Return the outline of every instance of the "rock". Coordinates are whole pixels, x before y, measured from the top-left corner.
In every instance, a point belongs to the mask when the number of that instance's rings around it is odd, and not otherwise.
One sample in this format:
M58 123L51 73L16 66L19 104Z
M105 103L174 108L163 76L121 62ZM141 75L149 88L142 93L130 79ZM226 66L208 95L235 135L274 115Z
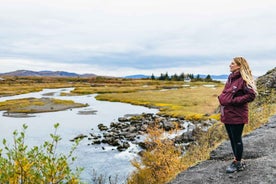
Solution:
M108 127L102 124L99 124L98 127L100 131L104 131L108 130Z
M131 125L128 129L128 132L132 133L137 132L137 131L136 127L132 126Z
M92 144L101 144L101 140L97 139L95 140L93 140Z
M130 141L134 141L137 135L137 133L127 133L125 136L126 139Z
M80 134L78 135L74 138L69 141L74 141L80 139L82 139L89 136L82 134Z
M110 128L117 128L118 126L118 124L114 122L111 122L110 124Z
M257 78L257 86L259 95L256 97L259 99L258 106L262 106L263 103L272 103L270 104L276 103L276 66L275 68L269 71L264 75Z
M276 89L276 66L275 68L267 72L265 75L258 77L257 81L257 85L260 90L260 88L264 88L268 89L268 88L272 89Z
M165 131L169 131L175 129L175 124L173 122L164 120L163 122L162 120L163 129L164 127Z
M118 120L120 122L128 122L130 120L128 118L124 117L119 117Z
M178 144L184 143L188 143L194 141L195 141L195 137L193 135L193 131L188 131L190 132L185 132L179 136L177 136L174 138L174 142Z
M143 124L140 128L140 130L145 132L147 130L148 126L147 124Z
M128 142L124 142L116 148L118 149L116 150L123 151L124 151L130 147L130 144Z

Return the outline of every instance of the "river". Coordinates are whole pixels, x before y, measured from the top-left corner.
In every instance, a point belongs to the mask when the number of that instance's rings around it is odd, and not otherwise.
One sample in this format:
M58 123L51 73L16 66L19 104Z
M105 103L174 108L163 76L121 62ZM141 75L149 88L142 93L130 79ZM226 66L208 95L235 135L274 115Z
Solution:
M77 108L58 112L36 113L34 117L23 118L0 116L0 141L5 137L8 141L12 141L12 132L15 130L21 130L24 123L28 126L26 133L26 142L29 147L36 145L41 145L46 140L50 140L49 134L54 132L54 124L59 123L60 125L57 132L62 138L57 150L67 154L73 144L69 140L80 134L100 133L97 126L100 123L108 125L112 122L117 122L118 117L122 117L126 114L157 113L158 109L151 109L145 107L116 102L98 101L95 98L96 94L91 95L73 96L60 96L60 92L70 92L74 88L63 88L61 89L45 89L39 92L25 94L6 97L0 97L0 101L15 99L34 97L36 98L47 97L45 94L52 94L48 97L67 100L72 100L79 103L86 103L90 106L82 108ZM108 145L98 145L88 146L89 142L85 138L80 144L75 152L77 159L73 166L83 167L84 169L81 175L82 181L89 183L91 182L93 170L95 170L99 176L99 174L117 176L122 182L134 169L130 162L134 158L137 156L138 147L136 145L132 145L128 150L121 152ZM95 110L96 114L80 115L78 111L89 111L91 110ZM5 111L0 111L1 115ZM2 142L0 145L2 148Z

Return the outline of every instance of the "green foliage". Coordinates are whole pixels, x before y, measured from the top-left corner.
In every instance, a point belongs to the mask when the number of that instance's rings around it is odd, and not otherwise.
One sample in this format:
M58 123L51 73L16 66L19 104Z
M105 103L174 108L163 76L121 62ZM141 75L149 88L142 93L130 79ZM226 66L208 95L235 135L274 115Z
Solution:
M33 148L29 149L25 142L25 132L28 126L24 124L22 132L14 131L13 134L13 145L11 146L8 145L6 139L3 139L4 151L0 150L0 183L23 184L36 184L41 183L45 184L49 183L54 184L70 183L71 184L80 183L79 175L83 169L77 167L75 172L70 169L70 164L73 163L76 158L72 155L74 151L79 143L78 139L71 149L68 155L62 154L57 153L57 149L58 143L62 138L56 133L58 128L59 124L54 125L55 130L54 134L51 134L51 141L45 141L43 145L39 147L35 145ZM2 152L5 152L6 156L2 156Z

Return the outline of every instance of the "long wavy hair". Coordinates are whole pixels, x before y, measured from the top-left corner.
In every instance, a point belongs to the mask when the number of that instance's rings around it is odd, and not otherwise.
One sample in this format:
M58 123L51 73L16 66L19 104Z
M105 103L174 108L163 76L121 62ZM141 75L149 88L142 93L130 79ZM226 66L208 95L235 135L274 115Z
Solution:
M246 83L248 86L249 87L253 89L256 95L257 94L258 94L257 88L255 82L255 81L250 68L248 64L248 63L245 58L241 57L237 57L233 58L234 62L239 66L240 66L240 72L243 79Z

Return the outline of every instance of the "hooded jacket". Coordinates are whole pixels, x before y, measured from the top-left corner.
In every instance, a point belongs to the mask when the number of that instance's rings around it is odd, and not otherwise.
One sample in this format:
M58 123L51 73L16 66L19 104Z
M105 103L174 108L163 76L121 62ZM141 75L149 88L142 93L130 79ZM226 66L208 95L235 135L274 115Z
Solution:
M218 97L220 103L221 117L221 121L226 124L247 124L248 122L248 103L254 100L256 95L255 94L254 90L249 86L246 83L243 79L240 73L241 72L235 72L230 74L226 83L224 89L220 95Z

